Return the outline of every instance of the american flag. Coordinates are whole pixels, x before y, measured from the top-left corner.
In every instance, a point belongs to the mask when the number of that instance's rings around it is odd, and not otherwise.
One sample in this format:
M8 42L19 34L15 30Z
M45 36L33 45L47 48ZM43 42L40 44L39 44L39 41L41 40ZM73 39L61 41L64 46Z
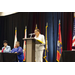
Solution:
M75 17L74 15L74 19L73 28L73 36L72 43L72 47L74 47L75 45ZM74 12L74 14L75 14L75 13ZM73 49L72 48L72 50L73 50Z

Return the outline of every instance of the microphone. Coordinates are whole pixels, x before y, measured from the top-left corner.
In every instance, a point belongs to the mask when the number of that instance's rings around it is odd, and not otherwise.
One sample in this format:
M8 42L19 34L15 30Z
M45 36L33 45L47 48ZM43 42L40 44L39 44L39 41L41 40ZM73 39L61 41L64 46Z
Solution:
M35 33L30 33L29 36L30 34L30 38L32 38L32 35L35 35Z
M35 33L31 33L28 35L35 35Z

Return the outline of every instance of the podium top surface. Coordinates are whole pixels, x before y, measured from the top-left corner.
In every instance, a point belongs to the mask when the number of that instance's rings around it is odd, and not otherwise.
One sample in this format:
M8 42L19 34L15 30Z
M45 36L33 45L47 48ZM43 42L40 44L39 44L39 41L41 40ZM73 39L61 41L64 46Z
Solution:
M23 38L23 40L32 40L30 39L35 40L35 38L34 38Z
M35 43L38 44L45 44L43 42L34 38L23 38L23 40L35 40Z

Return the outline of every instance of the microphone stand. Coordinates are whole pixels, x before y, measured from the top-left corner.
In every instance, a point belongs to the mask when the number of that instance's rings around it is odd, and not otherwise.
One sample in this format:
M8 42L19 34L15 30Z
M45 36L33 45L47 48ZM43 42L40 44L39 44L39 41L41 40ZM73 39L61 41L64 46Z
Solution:
M36 34L33 33L29 34L30 36L31 39L33 37L31 36Z
M31 33L30 38L32 38L32 34Z

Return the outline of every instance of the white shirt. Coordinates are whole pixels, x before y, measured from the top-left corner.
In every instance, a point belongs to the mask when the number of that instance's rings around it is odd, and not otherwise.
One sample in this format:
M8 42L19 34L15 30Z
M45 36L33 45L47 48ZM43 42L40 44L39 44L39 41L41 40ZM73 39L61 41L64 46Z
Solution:
M11 47L7 45L3 52L4 53L9 53L11 49ZM2 49L4 48L3 46Z
M40 40L40 41L44 43L42 44L37 44L35 45L35 49L40 50L44 50L45 48L44 49L45 41L44 35L40 34L39 35L37 38L36 36L34 37L36 40Z

